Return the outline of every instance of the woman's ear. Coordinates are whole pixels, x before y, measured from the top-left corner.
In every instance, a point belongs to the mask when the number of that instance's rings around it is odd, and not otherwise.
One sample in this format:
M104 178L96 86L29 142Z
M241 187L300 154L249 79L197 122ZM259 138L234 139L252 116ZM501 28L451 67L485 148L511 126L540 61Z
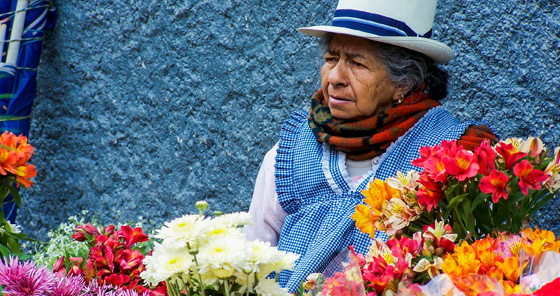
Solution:
M396 88L392 98L394 105L398 105L402 103L404 99L408 92L408 87L406 86L400 86Z

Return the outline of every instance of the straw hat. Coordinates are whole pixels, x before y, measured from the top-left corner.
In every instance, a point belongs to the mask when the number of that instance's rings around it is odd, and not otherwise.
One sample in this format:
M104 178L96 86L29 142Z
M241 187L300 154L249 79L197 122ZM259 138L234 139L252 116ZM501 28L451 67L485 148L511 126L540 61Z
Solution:
M430 39L432 34L432 27L436 8L437 0L340 0L331 26L314 26L297 29L302 33L312 36L322 38L328 33L343 34L369 39L402 47L422 53L431 58L437 63L446 63L454 57L454 53L450 47L438 41Z

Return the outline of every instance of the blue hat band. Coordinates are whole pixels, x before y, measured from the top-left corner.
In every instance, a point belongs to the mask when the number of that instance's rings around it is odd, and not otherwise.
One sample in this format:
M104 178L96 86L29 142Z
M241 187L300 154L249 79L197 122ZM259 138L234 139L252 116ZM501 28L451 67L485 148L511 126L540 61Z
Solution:
M332 26L341 27L357 30L364 32L381 36L395 36L431 38L432 33L432 29L423 35L418 34L403 22L384 16L372 13L362 11L342 9L335 12L334 18Z

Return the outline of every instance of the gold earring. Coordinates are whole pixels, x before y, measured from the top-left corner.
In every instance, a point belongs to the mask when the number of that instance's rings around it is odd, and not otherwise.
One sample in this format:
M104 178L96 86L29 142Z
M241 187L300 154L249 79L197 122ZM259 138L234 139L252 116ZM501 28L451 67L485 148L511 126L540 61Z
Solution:
M402 103L404 99L404 95L402 93L400 96L399 94L399 99L393 103L396 105L398 105Z

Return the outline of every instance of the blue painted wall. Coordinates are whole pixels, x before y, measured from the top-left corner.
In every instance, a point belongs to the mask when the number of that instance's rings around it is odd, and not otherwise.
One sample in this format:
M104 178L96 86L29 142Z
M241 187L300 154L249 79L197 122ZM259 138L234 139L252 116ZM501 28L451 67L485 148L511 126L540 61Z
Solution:
M187 0L134 1L128 0L96 0L82 1L56 0L59 17L56 28L45 39L38 84L39 97L34 107L30 140L37 150L31 161L39 168L36 183L26 194L17 221L36 238L44 238L45 233L69 216L85 210L97 213L102 222L131 221L142 215L158 224L194 210L193 201L206 198L216 208L229 212L248 209L252 190L261 159L276 141L282 123L293 110L307 109L309 96L320 87L319 70L322 58L317 41L295 31L298 27L329 23L337 1ZM560 9L558 1L440 0L435 28L435 38L449 44L458 56L445 67L451 72L450 94L444 104L462 120L482 120L488 122L504 137L538 135L550 145L560 145ZM540 221L541 226L558 230L560 224L557 201Z

